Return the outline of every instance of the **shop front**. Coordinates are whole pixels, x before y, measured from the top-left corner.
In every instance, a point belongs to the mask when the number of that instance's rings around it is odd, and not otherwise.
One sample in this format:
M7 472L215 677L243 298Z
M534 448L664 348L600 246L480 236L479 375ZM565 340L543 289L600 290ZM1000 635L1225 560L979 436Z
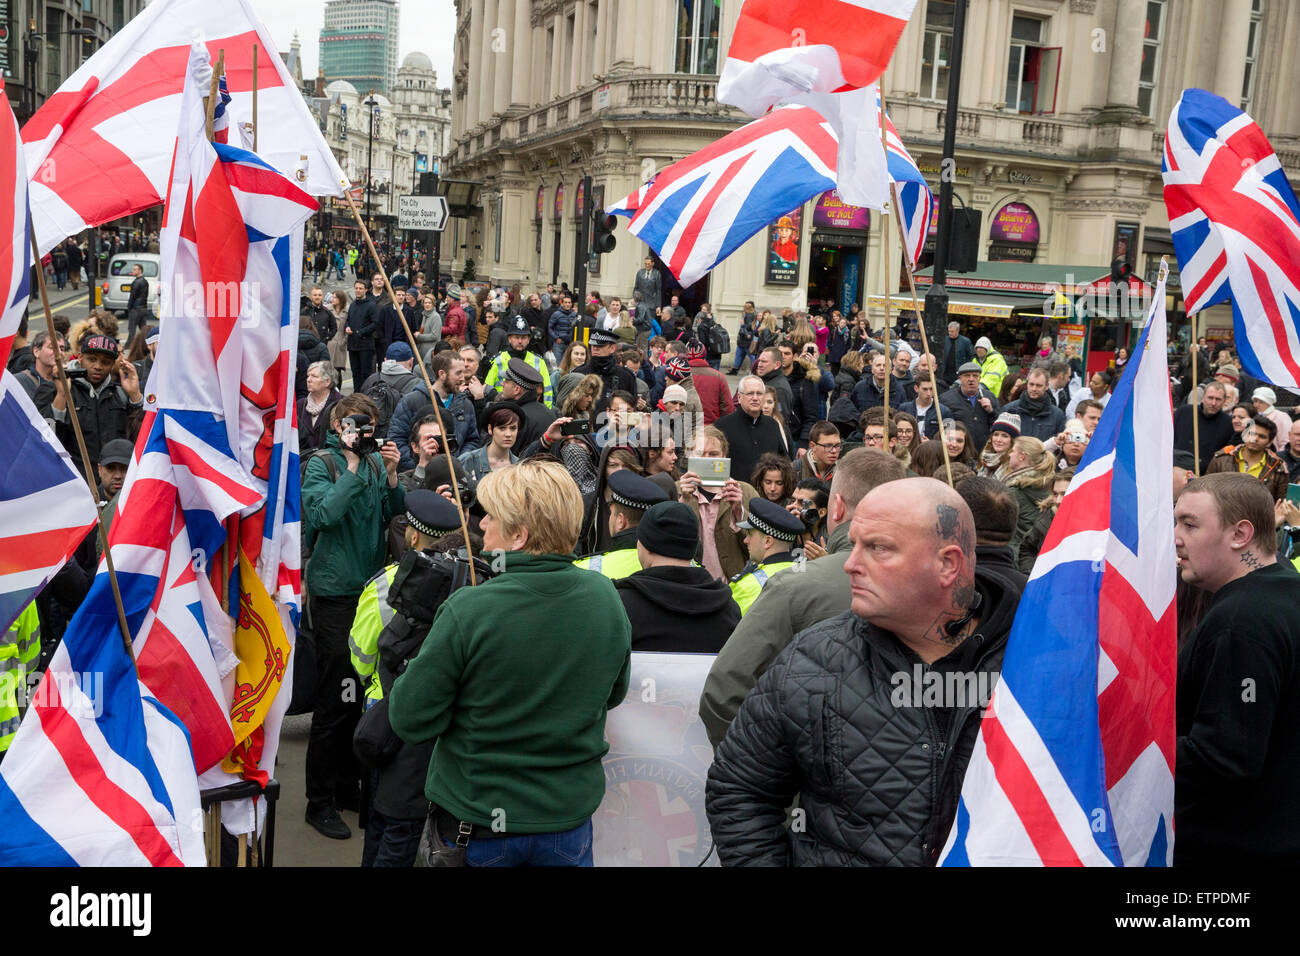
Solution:
M1069 342L1079 348L1089 372L1112 365L1119 347L1131 348L1151 304L1152 287L1133 276L1126 283L1112 284L1108 267L1000 262L979 262L976 272L947 275L950 317L961 324L963 334L973 341L986 335L1011 367L1028 364L1042 335L1052 336L1059 346ZM933 282L932 269L917 274L918 291L922 296Z
M842 314L849 315L853 303L863 303L863 285L866 268L868 235L871 222L870 211L864 208L846 205L833 190L819 196L813 205L811 247L806 290L809 309L815 311L838 309ZM798 244L797 234L793 239L794 245Z

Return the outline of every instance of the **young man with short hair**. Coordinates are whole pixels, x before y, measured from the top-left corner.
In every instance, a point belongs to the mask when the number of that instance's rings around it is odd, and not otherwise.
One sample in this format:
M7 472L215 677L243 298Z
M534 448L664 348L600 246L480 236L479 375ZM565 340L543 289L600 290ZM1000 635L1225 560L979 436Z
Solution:
M1188 482L1176 501L1174 538L1182 580L1213 595L1199 623L1179 648L1176 692L1175 823L1174 864L1195 866L1296 865L1300 863L1300 816L1294 811L1300 800L1300 578L1292 567L1276 561L1273 501L1261 485L1238 474L1214 474Z
M811 478L830 483L842 448L842 441L838 428L829 421L822 420L813 424L809 434L808 452L795 462L796 481Z
M1289 481L1288 469L1284 463L1272 450L1276 427L1270 418L1258 415L1243 427L1240 445L1226 447L1211 460L1207 473L1240 472L1257 478L1263 482L1276 502L1286 498Z

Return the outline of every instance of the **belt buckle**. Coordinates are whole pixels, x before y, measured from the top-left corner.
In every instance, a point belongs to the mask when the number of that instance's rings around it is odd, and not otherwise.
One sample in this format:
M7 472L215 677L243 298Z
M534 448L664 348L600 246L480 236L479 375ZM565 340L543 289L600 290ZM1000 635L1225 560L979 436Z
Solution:
M463 848L468 846L470 836L472 836L473 824L462 820L457 820L457 828L456 845Z

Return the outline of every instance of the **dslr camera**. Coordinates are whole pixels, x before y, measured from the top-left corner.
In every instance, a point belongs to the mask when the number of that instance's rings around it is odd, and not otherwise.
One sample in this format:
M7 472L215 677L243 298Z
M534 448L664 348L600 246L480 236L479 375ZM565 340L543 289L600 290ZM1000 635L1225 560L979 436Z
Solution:
M805 527L810 532L815 529L820 519L817 506L814 504L808 504L799 509L798 515Z
M374 426L369 416L360 413L347 416L343 419L342 426L341 444L363 458L379 450L379 446L374 436Z

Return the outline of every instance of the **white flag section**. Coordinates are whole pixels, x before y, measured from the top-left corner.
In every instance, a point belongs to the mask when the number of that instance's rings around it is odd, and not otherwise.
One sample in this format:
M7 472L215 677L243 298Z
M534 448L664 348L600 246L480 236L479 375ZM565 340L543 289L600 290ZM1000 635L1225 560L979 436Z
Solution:
M628 697L607 715L606 736L610 749L603 762L607 784L605 797L593 817L593 857L596 867L696 867L707 858L709 865L718 866L705 811L705 786L713 751L698 713L699 700L715 655L706 654L632 652Z
M199 37L214 61L223 50L234 121L252 118L252 46L258 46L258 155L277 170L295 170L306 155L305 171L297 183L311 195L340 195L343 174L265 28L247 0L155 0L74 72L23 127L33 223L42 254L68 235L160 203L165 195L181 107L181 95L192 38Z
M836 177L836 190L841 200L847 204L882 211L890 200L890 178L881 133L878 90L875 84L868 88L839 93L810 93L793 98L792 102L813 108L825 118L835 132L838 142Z

